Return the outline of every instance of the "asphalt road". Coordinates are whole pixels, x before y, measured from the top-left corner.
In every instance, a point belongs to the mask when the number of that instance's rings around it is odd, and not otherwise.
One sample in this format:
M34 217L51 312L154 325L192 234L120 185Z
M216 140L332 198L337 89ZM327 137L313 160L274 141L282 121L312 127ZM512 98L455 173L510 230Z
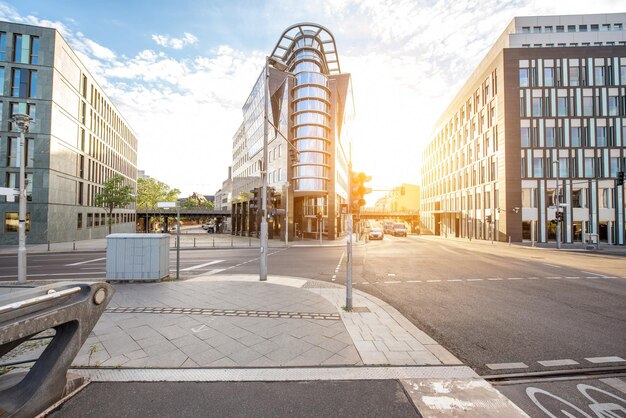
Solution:
M560 252L480 242L453 241L429 237L410 236L406 238L386 237L382 240L354 247L354 286L389 303L481 375L491 375L626 366L626 257L589 253ZM345 279L345 251L344 247L302 248L293 247L288 249L271 249L268 264L269 274L305 277L343 284ZM258 274L258 249L181 250L181 277L186 278L201 274ZM99 253L29 254L29 278L104 278L104 255ZM0 280L15 280L15 256L0 256ZM565 385L555 385L555 394L567 400L578 399ZM175 251L170 254L171 266L174 271Z
M198 417L205 416L228 417L331 417L344 416L367 417L416 417L420 416L406 395L400 383L394 380L385 381L271 382L170 383L92 383L63 405L60 409L48 416L55 417L113 417L117 418L146 416L153 417Z

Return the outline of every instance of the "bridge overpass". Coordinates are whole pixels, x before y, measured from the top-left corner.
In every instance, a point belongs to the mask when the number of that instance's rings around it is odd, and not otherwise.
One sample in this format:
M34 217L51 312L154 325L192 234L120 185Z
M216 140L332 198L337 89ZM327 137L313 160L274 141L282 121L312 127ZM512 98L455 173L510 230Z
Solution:
M181 220L191 221L195 221L199 223L205 222L211 219L216 221L218 224L222 224L225 219L231 217L231 210L220 210L205 208L192 208L190 209L181 209L180 214ZM176 218L177 214L177 210L173 208L171 209L151 209L145 210L137 209L136 215L138 224L143 226L143 231L147 230L148 219L156 217L164 217L164 225L166 230L169 229L169 218Z

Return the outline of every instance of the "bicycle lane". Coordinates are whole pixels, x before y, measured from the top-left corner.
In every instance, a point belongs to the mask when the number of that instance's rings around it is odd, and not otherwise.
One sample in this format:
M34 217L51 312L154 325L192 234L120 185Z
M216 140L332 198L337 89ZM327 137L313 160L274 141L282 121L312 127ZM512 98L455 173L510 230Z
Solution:
M626 417L626 373L608 374L601 376L585 376L544 378L530 379L518 382L513 381L492 383L495 387L531 417L574 417L578 418L613 417Z

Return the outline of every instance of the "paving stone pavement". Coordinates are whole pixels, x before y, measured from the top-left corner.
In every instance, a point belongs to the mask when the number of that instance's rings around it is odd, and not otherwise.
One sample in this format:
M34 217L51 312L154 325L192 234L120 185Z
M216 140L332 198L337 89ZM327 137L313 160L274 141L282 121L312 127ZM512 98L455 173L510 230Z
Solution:
M342 309L345 302L345 288L327 283L299 278L272 277L262 284L255 275L225 276L214 275L178 282L127 284L115 284L116 292L107 312L101 318L74 361L74 366L183 368L190 367L255 367L353 365L456 365L462 363L384 302L359 291L354 291L354 304L365 312L346 312ZM155 308L154 312L110 312L116 310L141 307ZM306 318L307 314L324 314L325 319ZM255 316L259 310L276 315L263 317ZM221 310L218 316L208 313L207 309ZM279 317L281 313L299 314L295 317ZM174 308L174 312L162 313L163 308Z

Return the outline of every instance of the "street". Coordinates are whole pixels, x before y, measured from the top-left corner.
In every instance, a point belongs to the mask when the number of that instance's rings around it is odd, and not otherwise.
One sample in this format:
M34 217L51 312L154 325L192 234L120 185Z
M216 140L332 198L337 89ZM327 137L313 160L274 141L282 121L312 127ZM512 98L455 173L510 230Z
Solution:
M600 375L598 385L623 401L623 394L602 382L624 372L626 353L626 262L623 256L555 251L486 243L413 236L406 237L387 237L383 240L354 246L353 286L391 304L418 327L483 376L569 371L575 374L569 379L586 379L587 370L606 370L606 376ZM271 275L302 277L343 284L345 280L345 248L341 246L270 248L268 270ZM181 279L208 274L258 274L258 248L181 250ZM30 279L101 279L105 277L105 252L77 252L73 253L42 253L29 255L29 275ZM528 412L540 408L529 398L535 384L507 385L501 390ZM575 394L576 385L553 385L549 388L555 395L583 408L584 398ZM15 256L1 255L0 260L0 281L15 280ZM170 271L175 275L176 251L170 252Z

